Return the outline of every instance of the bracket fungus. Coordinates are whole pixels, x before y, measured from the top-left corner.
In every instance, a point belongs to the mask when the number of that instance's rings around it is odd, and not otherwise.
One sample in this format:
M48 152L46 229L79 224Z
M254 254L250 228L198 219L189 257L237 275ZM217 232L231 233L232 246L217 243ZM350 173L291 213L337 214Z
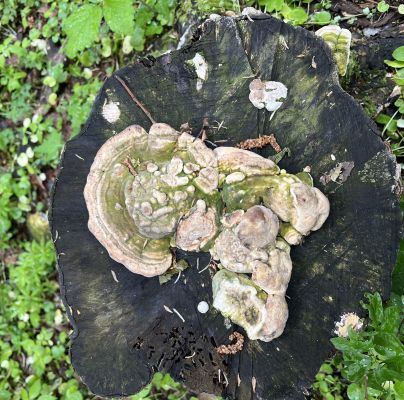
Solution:
M351 36L351 32L347 29L341 28L337 25L330 25L320 28L314 33L325 41L332 51L336 61L338 68L339 73L342 77L346 74L347 68L349 61L350 52Z
M148 134L141 126L132 126L107 141L98 152L92 165L84 192L89 215L89 229L108 251L111 257L120 262L133 272L149 277L164 274L172 263L170 244L184 251L210 251L213 258L219 262L219 272L213 277L213 306L227 318L245 329L250 339L269 341L282 334L288 315L284 298L292 270L289 244L299 244L300 237L320 228L329 214L329 202L320 190L311 186L313 180L304 175L307 184L296 175L288 174L270 160L250 151L231 147L218 147L213 150L209 149L202 140L187 133L181 134L167 124L153 123ZM287 224L288 229L280 233L280 223ZM227 214L222 210L231 210Z

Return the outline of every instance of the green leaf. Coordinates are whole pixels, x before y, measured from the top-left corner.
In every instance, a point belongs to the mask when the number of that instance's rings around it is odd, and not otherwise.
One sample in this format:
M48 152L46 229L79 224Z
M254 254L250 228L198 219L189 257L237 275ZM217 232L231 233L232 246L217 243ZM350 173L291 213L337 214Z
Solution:
M144 49L145 39L144 29L138 26L135 27L132 37L131 42L131 43L133 47L136 51L141 51Z
M347 392L349 400L364 400L365 398L365 394L363 388L361 388L358 384L354 383L353 383L348 386L348 388Z
M152 388L152 385L150 384L149 383L146 387L136 394L132 396L131 396L130 400L143 400L149 397L147 396L149 395Z
M102 16L102 10L99 6L92 4L87 4L80 7L66 19L63 25L63 29L67 36L67 41L64 50L66 54L69 58L73 58L78 52L88 47L90 47L97 38Z
M175 3L171 0L160 0L155 3L155 8L157 12L157 20L159 21L161 25L166 26L164 25L172 26L174 22L174 13L170 10L175 7Z
M386 308L385 307L383 319L381 326L381 329L384 331L383 334L386 332L390 333L395 334L397 333L402 319L400 314L400 310L399 307L395 306L390 306Z
M28 389L29 398L30 400L34 399L39 396L39 395L41 391L41 381L39 378L35 377L29 381L29 391Z
M392 119L389 115L383 114L379 114L376 118L376 122L377 122L381 124L386 125L386 130L389 132L395 132L397 128L397 124L396 120Z
M7 400L11 399L11 394L8 390L2 389L0 389L0 399L3 400Z
M399 47L393 51L392 55L394 59L398 61L403 61L404 63L404 46L401 46Z
M389 4L388 4L383 0L379 2L377 6L377 10L382 13L386 12L388 11L390 7Z
M326 11L322 11L315 13L313 16L313 22L319 25L328 25L332 18L330 12Z
M308 17L305 9L301 7L296 7L289 10L288 11L285 16L293 25L301 25L305 23L307 21Z
M79 390L78 390L74 387L70 387L66 392L65 396L65 400L83 400L83 397Z
M331 341L335 348L340 351L342 352L346 352L355 351L355 347L354 346L349 339L341 337L335 337L337 338L332 338Z
M400 4L402 5L399 5L398 10L399 14L404 14L404 4Z
M285 3L285 1L283 0L267 0L259 3L266 7L266 11L270 13L276 11L281 11Z
M395 382L394 387L395 394L397 395L397 398L404 398L404 379L403 381L399 381ZM404 15L404 11L403 9L403 13Z
M368 304L364 306L368 311L369 312L369 316L373 324L374 325L379 324L382 322L383 314L383 306L381 297L379 293L374 293L376 294L367 294L366 298L367 296Z
M103 11L104 17L110 29L114 32L119 34L128 35L132 33L134 29L134 8L132 0L104 0L103 7Z
M388 60L384 60L384 63L389 66L393 68L400 68L404 67L404 61Z

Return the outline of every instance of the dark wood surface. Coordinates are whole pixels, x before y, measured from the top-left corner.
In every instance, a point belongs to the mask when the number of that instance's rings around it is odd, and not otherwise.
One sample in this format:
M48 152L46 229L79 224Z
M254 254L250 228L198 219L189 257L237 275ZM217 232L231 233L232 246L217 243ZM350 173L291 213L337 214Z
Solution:
M75 370L94 393L103 396L123 396L135 393L148 383L156 370L166 371L194 392L212 392L233 399L302 399L322 361L333 351L330 342L335 321L345 312L361 312L359 304L365 292L380 291L386 298L390 289L390 279L398 248L401 225L401 214L395 190L396 163L385 147L375 126L351 97L341 90L331 54L320 39L303 29L292 27L265 15L254 20L223 18L218 22L206 21L190 46L151 61L135 63L117 72L157 121L179 128L182 123L189 122L195 135L200 131L204 116L214 126L214 121L223 122L225 128L209 130L209 141L227 140L226 145L233 145L244 139L274 133L280 145L289 147L292 155L281 162L281 166L294 174L310 164L316 185L326 193L331 203L331 215L321 230L310 235L303 244L292 251L294 270L287 294L290 314L284 334L272 342L246 341L244 349L236 355L221 357L214 351L216 346L228 342L227 336L239 327L225 328L223 317L212 309L204 316L195 309L202 299L211 304L211 277L208 270L200 273L195 269L198 257L200 271L209 261L208 254L182 254L191 264L176 284L173 280L161 287L157 278L146 278L133 274L109 258L107 253L87 229L88 215L83 195L87 174L97 151L108 138L133 123L150 127L149 121L114 77L108 78L96 99L88 122L78 137L67 143L54 191L51 216L52 232L58 256L61 291L74 331L72 338L71 357ZM270 121L268 111L255 109L248 99L250 81L255 77L283 82L289 89L287 100ZM343 161L354 161L354 167L346 182L321 184L319 178ZM208 62L208 79L197 92L195 71L186 63L198 51ZM118 101L122 117L111 125L100 115L105 99ZM186 322L165 310L164 305L178 310ZM260 154L268 155L272 152L265 148Z

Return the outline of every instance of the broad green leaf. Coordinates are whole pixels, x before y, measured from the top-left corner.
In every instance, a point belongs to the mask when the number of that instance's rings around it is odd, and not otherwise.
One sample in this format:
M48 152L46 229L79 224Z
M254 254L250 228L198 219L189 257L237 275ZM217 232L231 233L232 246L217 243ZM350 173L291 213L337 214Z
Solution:
M383 0L381 2L380 0L378 4L377 5L377 10L382 13L386 12L388 11L390 7L389 4L388 4Z
M348 386L348 388L347 392L349 400L364 400L365 398L365 394L364 389L357 384L355 383L353 383Z
M390 306L386 308L385 307L383 319L381 326L381 330L382 330L389 333L396 334L398 331L400 324L402 320L402 316L400 315L400 311L399 307L395 306ZM403 348L404 350L404 346L403 344Z
M404 377L403 380L395 382L394 386L394 390L396 395L400 397L397 398L404 398ZM403 9L403 13L404 15L404 11Z
M0 399L5 400L9 400L11 398L11 394L8 390L2 389L0 389Z
M389 116L385 114L379 114L376 118L376 122L387 126L386 127L387 132L395 132L397 128L397 121L393 119Z
M397 336L391 333L381 332L374 337L374 350L384 357L390 358L404 354L404 345L400 341Z
M399 4L398 11L400 14L404 14L404 4L401 4L400 6Z
M307 21L308 17L306 11L306 10L301 7L295 7L291 9L285 15L285 17L294 25L301 25L305 23Z
M394 50L394 52L392 54L393 58L398 61L404 61L404 46L401 46Z
M355 351L356 350L354 346L349 339L341 337L335 337L337 338L332 338L331 341L335 348L340 351L345 352Z
M64 50L66 54L69 58L73 58L78 52L88 47L90 47L97 38L102 16L102 8L93 4L87 4L80 7L66 19L63 25L63 29L67 36L67 41Z
M74 387L70 387L66 392L65 397L66 400L83 400L83 397L80 391Z
M39 378L35 377L29 382L29 387L28 392L30 400L32 400L39 396L39 395L41 391L41 381Z
M149 383L146 387L136 394L132 396L131 396L130 400L143 400L149 397L147 396L149 395L152 388L152 385L150 384Z
M175 3L171 0L160 0L156 2L155 8L157 12L157 19L163 26L165 25L172 26L174 21L174 13L170 10L175 7ZM231 8L231 4L227 4L230 6Z
M376 325L380 324L382 322L383 314L383 306L381 297L379 293L374 293L376 294L368 294L367 297L368 303L365 307L369 312L369 316L373 324Z
M132 0L104 0L103 5L103 11L104 17L109 27L112 31L116 33L125 35L129 35L133 32L134 28L134 6Z
M314 22L319 25L327 25L331 20L331 14L327 11L322 11L315 13L313 16L313 22Z
M389 66L393 68L400 68L404 67L404 61L390 60L384 60L384 63Z
M281 11L285 3L285 1L283 0L268 0L264 1L260 1L260 4L264 6L265 6L267 12Z
M136 51L141 51L144 49L145 39L144 29L138 26L136 26L132 35L132 38L131 43L133 47Z

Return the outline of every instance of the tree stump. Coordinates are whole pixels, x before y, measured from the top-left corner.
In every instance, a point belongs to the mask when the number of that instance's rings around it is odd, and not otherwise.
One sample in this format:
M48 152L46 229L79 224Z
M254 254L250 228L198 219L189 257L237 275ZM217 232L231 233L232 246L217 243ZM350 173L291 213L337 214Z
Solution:
M302 399L321 363L333 351L330 343L336 321L346 312L361 313L359 304L365 292L380 291L385 298L389 293L391 273L395 262L401 232L401 214L397 197L399 177L396 162L383 143L374 124L348 94L339 86L336 68L329 50L321 40L304 29L292 27L266 15L251 17L207 19L190 46L154 59L147 59L123 68L107 80L96 99L89 119L79 136L67 143L54 191L51 216L52 232L58 257L61 292L74 332L72 336L71 357L74 368L91 391L101 396L125 396L136 393L150 381L154 371L166 371L192 391L220 394L231 399ZM211 302L211 277L208 270L201 272L211 259L207 253L177 253L177 257L184 258L192 265L179 278L160 286L158 278L147 278L133 274L112 259L87 229L88 215L82 192L97 149L110 137L133 123L148 129L151 122L128 94L128 87L158 122L165 122L176 128L188 122L195 136L199 134L204 119L209 122L208 140L219 145L233 146L245 139L273 133L281 146L290 148L291 156L281 161L281 166L294 174L309 165L316 184L328 197L331 205L330 216L321 230L310 235L303 244L292 251L293 271L288 291L289 318L284 335L269 343L246 340L243 350L234 355L220 356L215 347L228 343L228 336L239 327L226 328L223 317L212 309L205 315L196 311L199 301ZM282 82L288 87L288 98L272 118L268 111L255 108L249 100L249 84L254 77ZM199 83L194 69L186 62L201 53L209 66L207 79ZM108 101L118 103L119 119L107 121L102 109ZM185 322L177 314L167 312L165 306L179 311ZM272 150L265 148L257 152L267 157Z

